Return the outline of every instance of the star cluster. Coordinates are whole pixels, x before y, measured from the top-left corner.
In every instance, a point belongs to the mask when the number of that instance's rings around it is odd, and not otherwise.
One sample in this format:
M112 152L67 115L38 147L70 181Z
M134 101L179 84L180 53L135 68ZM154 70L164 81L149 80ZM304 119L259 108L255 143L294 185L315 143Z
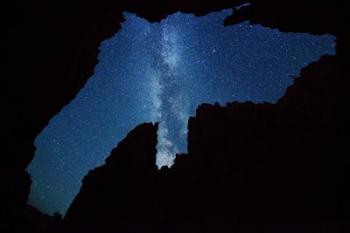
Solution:
M152 24L127 12L123 28L118 34L102 43L99 57L100 61L96 68L95 73L75 99L56 116L37 138L35 143L37 148L35 158L28 168L33 180L29 202L50 215L57 210L64 214L80 187L82 178L91 169L103 164L110 151L135 126L144 122L159 122L157 166L172 165L174 156L177 152L186 152L187 124L188 116L193 115L200 102L213 103L218 102L222 104L233 101L276 102L293 80L292 76L297 76L301 68L325 54L335 54L335 38L327 35L317 37L307 34L284 33L259 26L252 26L247 22L235 26L223 27L223 21L232 11L227 10L202 17L177 13L168 17L161 22Z

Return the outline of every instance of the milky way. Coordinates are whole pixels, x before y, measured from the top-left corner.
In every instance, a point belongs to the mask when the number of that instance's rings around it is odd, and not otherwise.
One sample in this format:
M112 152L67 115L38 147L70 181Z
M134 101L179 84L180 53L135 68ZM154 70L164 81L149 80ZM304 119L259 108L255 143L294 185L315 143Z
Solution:
M159 123L157 154L157 165L160 167L164 165L172 166L174 157L179 151L185 151L185 146L183 142L185 142L187 130L187 120L189 115L188 106L189 101L181 84L185 82L185 76L179 64L181 50L178 46L178 32L167 23L163 23L160 28L161 37L160 42L160 54L155 53L156 59L157 61L154 67L157 71L157 75L155 76L157 84L155 89L156 91L156 97L159 102L159 108L156 109L158 117L156 119ZM178 144L174 144L176 138L181 143ZM169 125L171 125L171 130L169 130Z
M224 104L231 101L276 102L304 66L319 59L323 54L334 54L334 37L327 35L319 37L303 34L284 33L258 26L252 26L245 22L236 26L224 27L223 21L232 11L223 11L203 17L197 17L177 13L158 23L151 24L131 14L125 14L127 20L123 23L123 28L116 36L103 42L100 49L99 62L93 75L75 99L56 116L37 138L35 142L37 149L35 158L28 168L33 180L29 203L50 214L58 210L64 214L80 187L82 178L92 169L103 164L109 153L126 134L137 125L144 122L159 122L157 166L172 165L175 154L186 152L187 124L188 117L195 114L196 107L202 102Z

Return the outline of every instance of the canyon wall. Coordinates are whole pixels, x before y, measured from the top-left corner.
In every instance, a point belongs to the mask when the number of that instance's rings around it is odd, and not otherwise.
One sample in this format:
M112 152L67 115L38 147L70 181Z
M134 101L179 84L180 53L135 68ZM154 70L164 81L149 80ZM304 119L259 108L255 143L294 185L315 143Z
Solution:
M158 21L175 12L193 13L198 16L218 10L235 7L247 2L252 4L241 8L225 21L225 25L232 25L245 20L287 32L308 32L314 34L330 33L338 37L336 56L326 58L304 70L303 77L320 76L311 82L316 86L310 89L307 84L297 91L292 87L276 106L244 104L233 104L227 107L203 106L199 108L197 117L190 120L189 157L179 157L178 161L192 167L178 169L188 172L193 169L209 169L206 164L212 164L212 172L223 173L228 169L223 167L221 171L216 171L218 164L229 167L230 172L238 172L235 168L241 166L240 171L249 164L247 154L252 153L252 158L257 170L265 171L261 178L270 179L273 171L281 171L287 179L282 188L289 182L300 182L314 160L320 176L310 177L310 182L322 177L314 184L319 189L324 180L328 186L335 176L343 186L348 185L344 180L345 175L341 175L342 167L335 169L338 165L348 165L347 150L344 136L347 131L347 114L345 108L348 95L345 89L348 85L347 73L344 69L349 48L349 36L345 22L349 21L345 1L325 1L321 3L309 3L299 0L279 1L275 0L253 1L236 0L202 1L196 0L162 1L144 0L116 1L112 0L100 1L68 1L18 0L16 1L5 1L2 16L5 23L2 59L4 66L2 91L4 95L3 148L0 167L1 193L2 206L0 216L0 228L2 232L26 232L23 228L26 214L26 203L30 188L30 177L25 171L35 152L34 139L44 128L52 117L73 99L92 74L97 63L98 48L101 42L120 30L123 20L122 11L129 11L152 22ZM281 161L282 165L272 168L268 161L255 162L258 152L250 147L261 148L261 155L270 154L276 156L275 161L280 161L276 148L285 149L285 153L296 156L296 159ZM289 173L291 168L285 168L283 164L299 164L301 157L305 160L295 180ZM313 91L317 91L318 85L324 87L324 94L322 98L315 97ZM210 119L218 121L222 120L228 124L213 130L214 123ZM243 129L247 122L256 126L256 133ZM290 130L280 135L279 127L285 127L290 124ZM258 182L248 174L240 178L247 181ZM329 154L329 171L323 169L326 159ZM170 180L175 179L173 174L177 169L175 164L174 171L169 171ZM337 99L337 105L329 108L333 98ZM219 133L218 141L208 142L217 138L209 133ZM225 154L235 154L227 163ZM200 139L194 135L199 132L206 134ZM234 116L233 111L242 112L242 117ZM271 181L266 183L267 187L277 184ZM299 150L292 147L293 143L297 143ZM272 138L263 136L266 131ZM203 153L197 148L203 145ZM228 150L224 153L219 154L220 150ZM220 138L227 142L222 148L223 143ZM210 152L217 149L216 155ZM235 121L244 121L234 125ZM289 139L282 142L284 136ZM305 188L312 188L304 183ZM323 79L326 74L329 79ZM196 145L196 139L201 143Z

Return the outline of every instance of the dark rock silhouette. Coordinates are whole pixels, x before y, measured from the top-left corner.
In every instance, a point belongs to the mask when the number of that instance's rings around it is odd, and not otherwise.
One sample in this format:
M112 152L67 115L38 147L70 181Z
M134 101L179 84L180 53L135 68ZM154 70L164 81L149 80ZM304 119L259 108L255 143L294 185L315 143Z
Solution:
M149 123L140 125L130 132L125 139L120 142L117 147L106 160L106 164L93 170L84 178L81 190L73 202L66 215L66 219L65 224L72 227L71 231L82 232L107 232L111 230L118 232L138 232L142 230L144 226L151 222L146 221L151 218L156 218L159 214L153 216L154 203L157 193L154 193L155 181L155 175L157 171L156 163L156 155L157 133L158 126Z
M149 124L139 126L128 135L111 154L105 165L94 170L85 177L83 187L68 211L65 220L66 226L73 232L107 232L112 229L118 232L318 232L340 232L346 229L345 215L346 199L344 185L346 181L345 166L342 155L334 153L337 141L335 112L338 77L334 71L338 69L335 57L325 56L319 61L302 70L301 75L277 104L230 103L226 107L204 104L199 107L195 117L189 119L188 155L178 155L175 164L171 169L165 168L158 171L155 166L156 127Z
M50 216L42 213L34 207L29 205L28 205L25 210L25 220L24 227L25 231L23 232L34 233L48 233L46 232L54 233L58 233L63 231L62 226L62 217L59 213L55 213L54 216Z
M280 150L291 155L293 150L298 153L291 163L305 164L295 182L301 180L308 167L315 160L316 153L320 153L319 169L320 174L325 177L326 186L332 184L347 187L350 183L344 181L349 175L341 174L343 166L349 165L347 144L345 142L348 117L346 110L348 95L348 73L346 67L349 48L349 35L345 22L350 22L345 1L333 1L329 0L315 3L299 0L276 1L278 0L251 1L209 0L202 1L192 0L163 1L159 0L101 1L77 1L73 0L55 1L34 0L29 2L24 0L9 1L3 2L2 13L3 21L7 24L3 29L4 35L2 58L2 93L4 97L2 130L3 134L0 170L1 191L0 232L25 232L26 204L31 182L25 169L32 160L35 149L33 142L35 138L48 123L51 118L73 99L93 73L97 61L98 49L100 42L118 32L123 21L122 11L130 11L150 21L158 21L177 11L201 15L226 8L232 8L250 1L250 6L243 7L225 21L228 26L245 20L288 32L309 32L315 34L330 33L337 36L337 56L323 59L304 71L303 78L320 76L322 78L311 81L313 88L309 88L308 81L302 82L301 88L295 89L299 81L287 93L276 106L244 104L233 104L222 109L214 107L217 111L209 111L213 106L201 107L198 111L200 118L192 119L190 125L191 134L189 144L190 156L178 158L174 169L163 171L170 183L162 184L169 188L171 183L189 179L185 177L195 165L200 169L211 160L213 169L216 164L229 167L229 163L225 164L218 162L225 157L219 156L219 148L213 158L208 158L210 154L203 153L203 160L197 153L194 136L199 129L209 133L215 123L207 120L221 114L228 124L228 129L222 131L229 132L238 119L229 117L231 110L237 108L249 118L243 122L255 122L254 125L260 125L254 134L254 138L250 138L248 132L240 125L236 132L246 132L241 136L231 136L225 140L233 139L237 150L241 151L245 148L250 150L250 146L261 146L263 151L269 147L261 144L269 139L261 136L261 131L278 130L278 124L285 128L284 134L273 138L278 143L285 137L289 140L279 144ZM349 202L340 202L348 199L344 190L344 199L337 199L345 212L349 213ZM270 172L271 164L263 160L259 169ZM299 149L293 149L292 142L293 136L298 136ZM174 203L186 205L179 201L187 198L184 191ZM334 99L338 100L336 106L329 105ZM205 142L208 147L215 148L215 144ZM185 182L182 187L187 188L193 185ZM198 124L203 120L208 125ZM284 166L279 166L280 170L285 171ZM248 175L241 178L251 180ZM270 147L276 142L269 141ZM324 94L314 96L314 92ZM315 117L315 121L310 120L310 116ZM271 148L274 154L278 149ZM326 75L333 78L323 79ZM232 165L231 170L234 170L236 165ZM218 160L212 161L216 155ZM329 84L327 80L335 81ZM299 150L305 145L305 150ZM318 183L311 185L322 186ZM183 171L175 175L178 170ZM348 213L345 218L350 219ZM337 91L333 92L333 86ZM275 162L279 161L279 155Z

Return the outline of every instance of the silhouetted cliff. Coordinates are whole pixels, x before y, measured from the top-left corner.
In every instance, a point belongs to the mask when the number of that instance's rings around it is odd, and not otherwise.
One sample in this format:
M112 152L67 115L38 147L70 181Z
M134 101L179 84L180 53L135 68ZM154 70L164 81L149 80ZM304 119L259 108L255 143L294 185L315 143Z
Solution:
M146 225L152 223L148 220L157 217L153 215L154 202L158 194L154 192L155 184L155 175L157 171L156 163L157 126L150 123L146 123L138 126L128 134L126 138L119 143L117 147L106 160L106 164L93 170L84 178L81 190L75 199L67 212L64 222L76 232L108 232L112 230L116 232L140 232Z
M335 57L325 56L319 61L302 70L301 75L276 104L231 103L225 106L203 104L197 110L196 116L189 119L188 155L178 155L175 164L171 169L165 168L158 171L155 166L156 127L148 124L137 127L112 152L105 165L92 171L85 177L83 186L66 215L65 224L75 232L106 232L113 230L120 232L311 232L340 232L346 229L346 221L345 208L349 207L345 193L346 175L346 160L342 154L337 153L337 121L335 113L338 77L333 71L338 69ZM142 129L148 126L148 131Z
M339 153L337 128L338 120L335 109L337 102L339 75L333 71L338 69L335 57L328 56L302 70L301 75L289 89L276 105L264 104L245 104L233 103L223 107L203 105L198 109L196 117L191 119L189 125L189 142L188 149L189 157L193 159L192 166L196 172L202 171L208 181L200 193L212 192L208 196L220 201L226 207L229 202L232 206L231 212L236 212L243 232L256 224L256 229L251 232L259 232L263 229L267 232L309 232L316 231L335 232L340 231L340 225L345 223L345 208L349 207L346 203L345 187L347 183L346 167L345 162L349 160L343 154ZM337 229L333 224L339 224Z
M56 212L53 217L42 213L37 209L33 206L27 205L27 206L24 212L25 214L24 232L31 233L61 233L63 229L62 228L62 216Z
M325 68L329 75L336 79L336 93L331 92L321 100L327 102L331 94L337 97L336 119L337 129L336 133L337 141L330 155L332 165L334 156L339 159L337 164L348 164L347 158L336 156L348 154L344 136L348 133L346 108L348 96L347 88L349 83L346 69L338 67L347 64L349 48L349 34L345 23L350 21L344 1L324 1L315 3L299 0L278 1L276 0L252 1L240 0L207 0L203 1L193 0L162 1L144 0L121 1L117 0L97 1L77 1L73 0L55 1L36 0L32 1L18 0L10 0L3 3L2 18L7 25L3 28L4 36L2 58L2 91L4 95L3 116L4 117L2 130L3 134L0 170L0 180L2 184L1 194L2 206L0 214L0 228L2 232L24 232L24 219L27 199L30 188L30 177L24 170L32 160L35 149L33 142L35 138L48 123L51 118L73 99L91 75L97 62L98 49L100 42L118 32L123 21L122 11L130 11L151 21L158 21L177 11L201 15L226 8L235 7L247 2L252 4L242 8L226 20L226 24L234 24L245 20L289 32L308 32L316 34L330 33L337 36L337 55L332 59L326 59L317 68L318 75L322 75ZM297 124L294 119L298 115L292 111L284 110L278 113L291 120L291 125ZM322 117L331 117L323 112L309 130L316 128ZM293 109L293 99L284 98L278 105L288 101L288 109ZM319 108L324 106L322 101L309 107ZM330 132L328 128L318 129L318 133ZM312 135L308 133L297 140L305 140ZM278 108L265 105L256 108ZM312 94L305 94L304 98L313 98ZM317 137L321 145L326 139ZM260 110L251 110L258 115ZM313 89L305 89L313 94ZM338 153L337 148L345 152ZM249 104L242 107L249 109ZM268 118L267 122L276 118ZM329 88L324 86L326 93ZM297 110L303 108L294 106ZM303 110L297 112L303 115ZM285 119L281 124L287 124ZM296 132L290 134L295 136Z

